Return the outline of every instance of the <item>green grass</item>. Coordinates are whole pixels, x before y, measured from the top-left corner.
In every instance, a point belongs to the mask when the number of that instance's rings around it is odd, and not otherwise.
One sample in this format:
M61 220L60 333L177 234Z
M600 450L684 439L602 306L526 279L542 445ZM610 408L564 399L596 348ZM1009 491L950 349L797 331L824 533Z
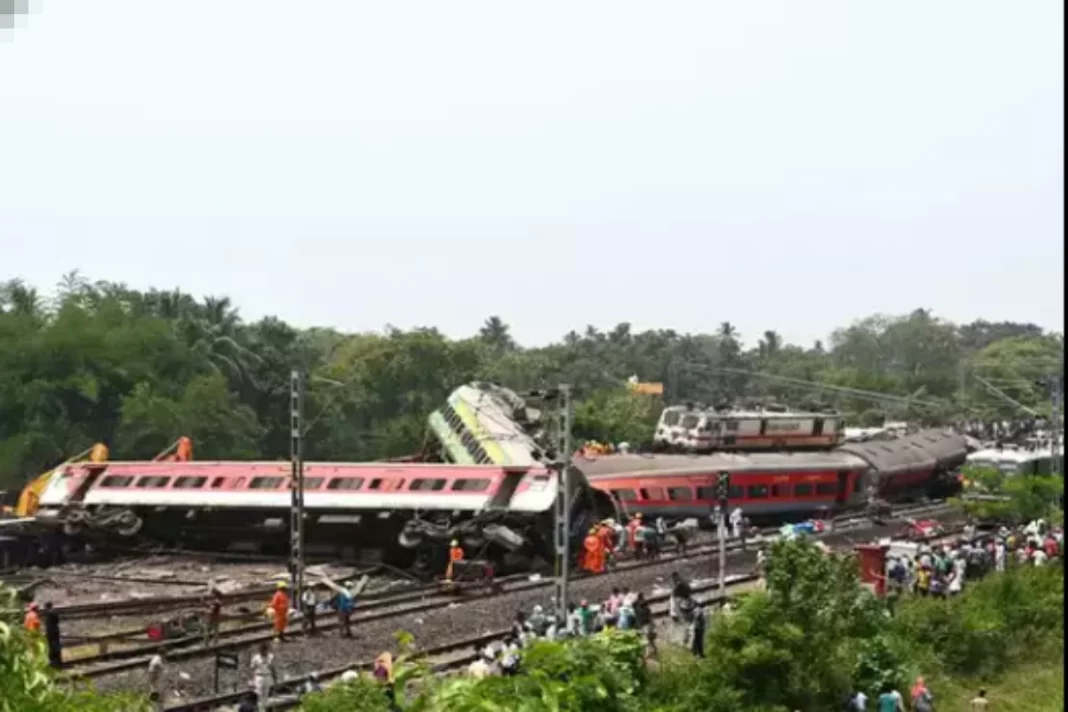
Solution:
M1064 709L1064 659L1063 650L1059 656L1034 662L1022 662L1005 673L993 679L958 678L949 680L929 681L932 691L936 695L935 706L941 712L970 711L970 702L981 688L986 688L990 712L1059 712Z

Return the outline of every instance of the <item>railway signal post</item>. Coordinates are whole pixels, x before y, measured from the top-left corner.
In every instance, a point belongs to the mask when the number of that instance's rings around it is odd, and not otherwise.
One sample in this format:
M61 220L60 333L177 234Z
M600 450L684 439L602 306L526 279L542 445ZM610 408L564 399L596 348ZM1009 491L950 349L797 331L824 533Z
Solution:
M719 502L719 513L717 525L718 537L718 555L719 563L718 584L720 597L726 597L726 522L730 483L730 472L723 471L718 474L717 483L717 495Z
M290 433L291 437L291 496L290 529L291 546L290 555L290 575L293 600L295 605L299 605L303 591L305 555L304 538L304 484L303 469L304 445L303 441L304 427L303 419L305 386L303 374L297 370L292 370L291 375Z

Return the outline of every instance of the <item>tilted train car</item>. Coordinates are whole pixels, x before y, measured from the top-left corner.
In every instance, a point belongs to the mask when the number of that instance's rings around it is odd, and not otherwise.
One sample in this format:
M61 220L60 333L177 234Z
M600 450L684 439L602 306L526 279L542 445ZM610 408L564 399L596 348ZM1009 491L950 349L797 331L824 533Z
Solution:
M444 459L459 464L494 464L502 466L524 465L529 466L542 461L542 450L530 430L535 429L540 416L538 411L527 407L525 402L512 391L489 382L474 382L457 388L449 395L445 405L431 414L428 423L430 431L439 441Z
M948 473L964 461L966 448L963 437L934 429L892 440L855 444L824 452L682 455L613 455L596 458L579 458L576 463L594 487L609 495L620 510L673 518L708 515L717 503L716 486L719 472L730 472L729 507L740 506L753 519L786 518L865 505L869 484L881 498L895 499L919 491L936 494L939 487L953 485Z
M309 547L346 555L373 554L396 566L435 567L453 538L462 540L470 556L495 560L504 568L528 566L534 559L552 559L551 521L558 480L543 466L514 467L417 463L310 463L305 464L305 506ZM284 462L111 462L67 464L41 496L38 519L62 527L67 534L130 537L138 535L179 545L227 549L286 550L291 497L289 464ZM572 472L573 534L577 541L592 522L613 512L608 496L591 489L580 472Z

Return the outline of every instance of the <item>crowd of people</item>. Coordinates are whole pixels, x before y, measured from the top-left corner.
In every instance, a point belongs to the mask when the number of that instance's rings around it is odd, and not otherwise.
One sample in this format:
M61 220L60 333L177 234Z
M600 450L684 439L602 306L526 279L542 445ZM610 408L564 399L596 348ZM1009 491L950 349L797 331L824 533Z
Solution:
M1063 527L1052 526L1040 519L1018 528L1001 527L983 536L977 536L974 525L967 525L961 538L954 543L935 546L920 544L914 556L899 554L888 557L885 583L891 604L896 596L907 593L925 596L951 596L962 592L966 581L981 576L990 571L1004 571L1010 560L1022 565L1043 566L1051 559L1061 556L1063 544Z

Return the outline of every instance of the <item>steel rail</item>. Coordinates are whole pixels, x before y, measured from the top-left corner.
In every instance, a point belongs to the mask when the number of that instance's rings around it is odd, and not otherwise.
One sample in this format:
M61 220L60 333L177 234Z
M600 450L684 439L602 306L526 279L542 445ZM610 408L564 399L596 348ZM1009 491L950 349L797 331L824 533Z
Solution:
M502 629L416 651L413 660L428 662L431 672L440 673L461 668L473 662L478 656L474 649L503 639L510 634L511 629ZM367 671L372 670L375 662L365 660L311 672L284 680L272 686L272 691L281 690L290 693L272 697L265 707L272 710L291 709L299 704L299 695L292 692L308 682L314 676L322 683L338 677L348 671ZM718 581L710 581L690 585L694 593L714 592L711 596L696 599L704 605L719 604L735 598L748 590L738 590L760 579L759 573L751 572L729 578L727 582L728 593L722 597L718 593ZM166 707L166 712L206 712L239 702L243 697L252 692L251 687L240 690L201 698ZM659 619L667 616L670 591L651 595L646 599L653 609L652 618ZM952 539L963 529L955 529L917 540L929 543ZM470 651L463 655L454 657L445 657L462 650ZM447 658L434 662L434 658Z
M209 646L189 647L204 640L201 634L107 653L72 661L64 668L68 671L62 677L73 680L96 678L129 671L146 665L150 656L162 651L168 651L171 660L193 659L273 640L272 623L264 622L220 632L220 638L228 638ZM457 596L459 592L444 590L438 585L431 591L411 591L377 601L371 606L360 606L358 612L372 611L364 615L353 615L351 621L353 625L439 609L455 604L461 604L551 586L553 582L549 577L532 580L528 574L518 574L508 579L499 579L492 585L488 582L469 587L465 590L489 589L482 595L466 599ZM650 559L624 561L611 568L608 573L633 571L700 557L717 551L717 544L713 543L677 554ZM821 537L863 528L871 522L867 516L855 516L832 522L832 527L817 535ZM897 511L897 516L947 510L949 506L943 503L928 503ZM286 636L303 635L301 622L297 619L287 627ZM341 626L338 620L330 620L317 625L317 631L331 630ZM727 544L727 550L733 553L744 550L742 540L733 540ZM583 580L600 575L583 573L575 576L573 580ZM746 544L757 544L767 536L763 534L757 538L746 540ZM409 602L415 602L411 606L395 607Z

